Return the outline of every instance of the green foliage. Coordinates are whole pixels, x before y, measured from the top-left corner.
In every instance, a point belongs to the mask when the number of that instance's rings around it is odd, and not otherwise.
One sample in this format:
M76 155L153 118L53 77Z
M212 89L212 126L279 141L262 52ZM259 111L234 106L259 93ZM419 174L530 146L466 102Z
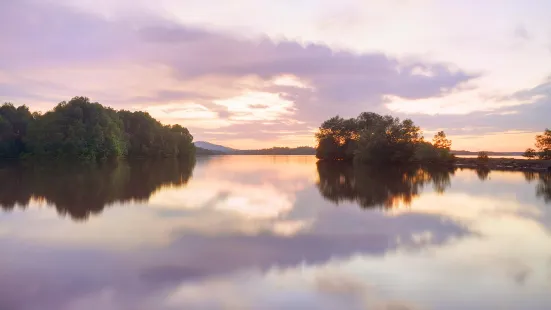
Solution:
M192 142L193 138L187 129L179 125L168 126L164 126L147 113L143 112L131 112L122 110L118 114L123 123L126 138L129 143L128 154L131 157L178 157L193 156L195 149Z
M17 108L12 104L6 103L0 107L0 158L18 158L25 150L23 139L27 132L27 128L33 120L33 116L25 105Z
M408 119L401 121L397 118L389 116L384 116L383 118L367 128L362 129L358 143L358 148L355 159L367 163L407 163L413 161L417 143L421 142L422 138L419 127L415 126L413 122Z
M353 159L359 134L359 127L357 121L354 119L344 119L338 116L336 116L322 123L319 130L316 134L316 138L318 142L316 153L317 158L321 159L338 160L349 160Z
M353 160L370 163L405 163L421 159L430 158L436 160L443 158L447 160L454 158L449 153L449 147L452 143L445 139L445 134L441 133L444 139L442 150L433 150L429 145L421 145L423 138L419 128L409 119L401 121L391 116L382 116L375 113L363 112L355 119L344 119L338 116L325 121L320 127L316 135L318 146L316 150L316 155L319 159L330 160ZM422 149L418 151L419 144ZM422 155L415 157L417 153Z
M528 158L528 159L532 159L536 157L537 156L537 152L532 148L527 148L525 152L524 152L522 156Z
M416 145L415 158L416 161L428 163L447 163L451 162L455 160L455 156L451 153L449 149L445 148L438 148L434 145L428 142L422 141Z
M29 128L26 141L30 153L35 156L53 158L67 158L83 160L97 160L126 155L127 148L122 129L122 123L113 109L103 107L98 103L91 103L87 97L76 97L68 102L63 102L59 104L51 111L38 118Z
M193 138L187 129L179 125L164 126L148 114L143 112L117 111L89 101L87 97L76 97L68 102L61 102L52 110L43 115L31 114L26 106L16 108L10 104L6 104L0 108L0 158L17 157L26 156L30 157L60 159L70 159L90 161L127 156L132 157L178 157L193 156L195 149L192 143Z

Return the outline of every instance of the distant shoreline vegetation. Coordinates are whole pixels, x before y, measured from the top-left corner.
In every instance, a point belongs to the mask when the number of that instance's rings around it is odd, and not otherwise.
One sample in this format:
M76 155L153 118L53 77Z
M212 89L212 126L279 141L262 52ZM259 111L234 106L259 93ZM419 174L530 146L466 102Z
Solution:
M438 163L443 164L450 164L455 161L455 157L450 150L452 142L448 139L443 131L438 132L434 137L432 143L425 141L419 127L414 124L412 120L406 119L402 121L389 115L383 116L375 113L363 112L356 118L345 119L338 116L332 118L322 123L316 135L318 146L316 150L316 157L321 160L336 161L352 161L361 163L376 164Z
M260 149L251 149L247 150L237 149L227 147L203 141L194 142L197 151L196 152L197 155L315 155L316 149L312 147L308 146L301 146L292 148L288 147L276 147Z
M85 97L75 97L68 102L61 102L50 111L43 114L30 112L27 106L16 107L10 103L3 104L0 108L0 159L37 158L60 159L73 159L87 161L94 161L120 157L147 158L165 158L169 157L180 158L195 157L195 148L192 142L193 137L186 128L179 125L163 125L158 121L145 112L132 112L123 110L117 111L90 100Z

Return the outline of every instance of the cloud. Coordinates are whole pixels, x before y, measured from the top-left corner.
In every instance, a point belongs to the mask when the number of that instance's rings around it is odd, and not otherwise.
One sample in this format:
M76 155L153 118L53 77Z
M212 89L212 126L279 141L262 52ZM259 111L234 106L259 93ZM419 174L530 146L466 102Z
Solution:
M508 96L493 98L497 102L508 102L504 107L498 107L489 111L475 111L461 115L445 114L428 115L417 113L397 113L401 118L410 117L426 131L433 132L444 129L448 135L455 135L461 138L468 139L477 138L476 142L483 147L495 147L495 145L484 144L481 138L498 143L500 139L503 140L504 134L516 134L521 141L508 140L506 147L511 151L520 151L527 147L532 146L534 133L543 131L549 124L548 115L551 115L551 76L535 87L518 91ZM491 135L496 135L495 139L490 139Z
M515 37L525 40L527 40L531 39L531 37L528 31L524 25L519 25L515 28L514 33Z
M116 108L157 109L157 106L182 104L182 108L166 112L179 115L191 103L203 106L220 120L220 127L244 124L249 125L241 132L252 139L258 139L253 128L265 126L261 123L268 120L280 124L302 121L316 127L324 118L337 114L352 116L362 111L380 109L383 96L391 95L409 99L437 97L478 76L452 67L450 64L433 62L406 62L380 52L357 53L345 50L338 50L322 44L304 44L288 40L275 41L267 38L248 39L185 25L143 12L128 16L101 16L63 5L61 1L9 0L0 2L0 18L11 27L0 28L0 39L4 45L0 52L0 73L14 78L1 86L11 91L2 92L0 99L43 106L49 101L50 105L77 95L86 95L99 102ZM250 103L229 103L233 100L245 101L253 94L267 93ZM171 115L162 120L178 120L185 126L187 118ZM190 128L200 133L201 126L192 120ZM36 83L51 82L55 87L37 87ZM207 128L216 128L216 124L206 120Z

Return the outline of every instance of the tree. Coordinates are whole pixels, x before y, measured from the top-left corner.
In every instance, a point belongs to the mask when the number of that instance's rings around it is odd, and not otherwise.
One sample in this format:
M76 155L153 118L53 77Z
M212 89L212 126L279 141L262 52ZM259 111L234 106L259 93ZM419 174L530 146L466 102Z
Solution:
M522 156L528 158L528 159L532 159L536 157L537 155L536 151L532 148L527 148L525 152L524 152Z
M322 123L316 135L316 138L318 142L316 153L317 158L321 159L336 160L349 160L353 159L357 141L359 137L358 125L355 119L344 119L338 116L336 116Z
M452 141L446 138L444 131L440 131L434 136L433 140L433 144L436 148L441 149L451 150Z
M373 123L370 127L362 129L358 143L358 149L356 152L356 159L361 162L372 163L405 163L413 161L417 144L423 141L419 127L415 126L413 122L408 119L401 121L397 118L390 116L384 116L378 121Z
M316 158L328 160L354 160L359 162L383 164L396 163L406 163L414 161L435 162L448 162L454 160L454 156L450 153L451 141L446 138L444 132L439 132L435 137L436 146L425 142L419 127L410 119L401 120L388 115L384 116L370 112L364 112L354 119L344 119L338 116L332 118L322 123L316 135L318 143L316 150Z
M6 103L0 107L0 158L16 158L24 156L86 160L101 160L112 157L130 156L135 157L189 157L195 155L195 148L193 144L193 137L186 128L179 125L163 125L148 114L144 112L117 111L94 102L85 97L75 97L68 102L61 102L53 110L42 115L36 112L31 114L26 106L16 107L12 104Z
M29 128L26 143L31 154L41 157L60 158L68 158L84 160L96 160L127 155L127 144L122 131L122 124L116 112L112 109L104 107L98 103L91 103L87 97L75 97L68 102L61 102L51 111L38 118Z
M551 130L547 129L546 129L543 134L539 135L536 136L536 141L535 145L539 152L539 158L545 160L551 160Z
M447 149L436 148L433 144L424 141L416 144L415 156L415 160L419 162L430 163L448 163L454 160L454 155Z
M10 103L6 103L0 107L0 158L17 158L25 151L24 138L27 132L27 128L34 119L28 108L25 106L16 107Z
M129 145L128 152L128 157L183 157L195 155L195 148L193 144L193 137L186 128L179 125L168 126L164 126L146 112L131 112L122 110L117 113L122 121L124 133Z
M483 151L479 151L481 152L478 152L477 161L481 164L485 164L489 161L489 157L487 152Z

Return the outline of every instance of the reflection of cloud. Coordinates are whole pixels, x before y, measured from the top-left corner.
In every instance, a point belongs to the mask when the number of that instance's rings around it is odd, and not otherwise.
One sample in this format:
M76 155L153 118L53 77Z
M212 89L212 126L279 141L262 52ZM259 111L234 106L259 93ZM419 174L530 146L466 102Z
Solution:
M360 208L351 201L335 206L321 197L314 183L315 166L310 157L240 157L199 159L193 177L185 188L175 186L163 188L153 194L149 205L114 206L83 225L60 219L51 208L37 208L34 200L27 209L0 215L0 228L8 231L0 239L0 246L7 255L0 255L0 309L92 310L99 309L238 309L428 309L443 310L454 304L471 309L495 309L503 305L521 304L527 309L542 309L551 302L548 288L551 283L544 273L549 267L551 241L542 207L534 196L534 184L525 185L523 174L517 180L509 175L496 174L496 178L481 183L473 171L461 171L454 175L445 194L440 195L429 187L424 188L408 209L397 209L390 212ZM228 203L232 196L246 201L246 206ZM525 186L531 196L522 196ZM518 199L511 198L516 188Z

